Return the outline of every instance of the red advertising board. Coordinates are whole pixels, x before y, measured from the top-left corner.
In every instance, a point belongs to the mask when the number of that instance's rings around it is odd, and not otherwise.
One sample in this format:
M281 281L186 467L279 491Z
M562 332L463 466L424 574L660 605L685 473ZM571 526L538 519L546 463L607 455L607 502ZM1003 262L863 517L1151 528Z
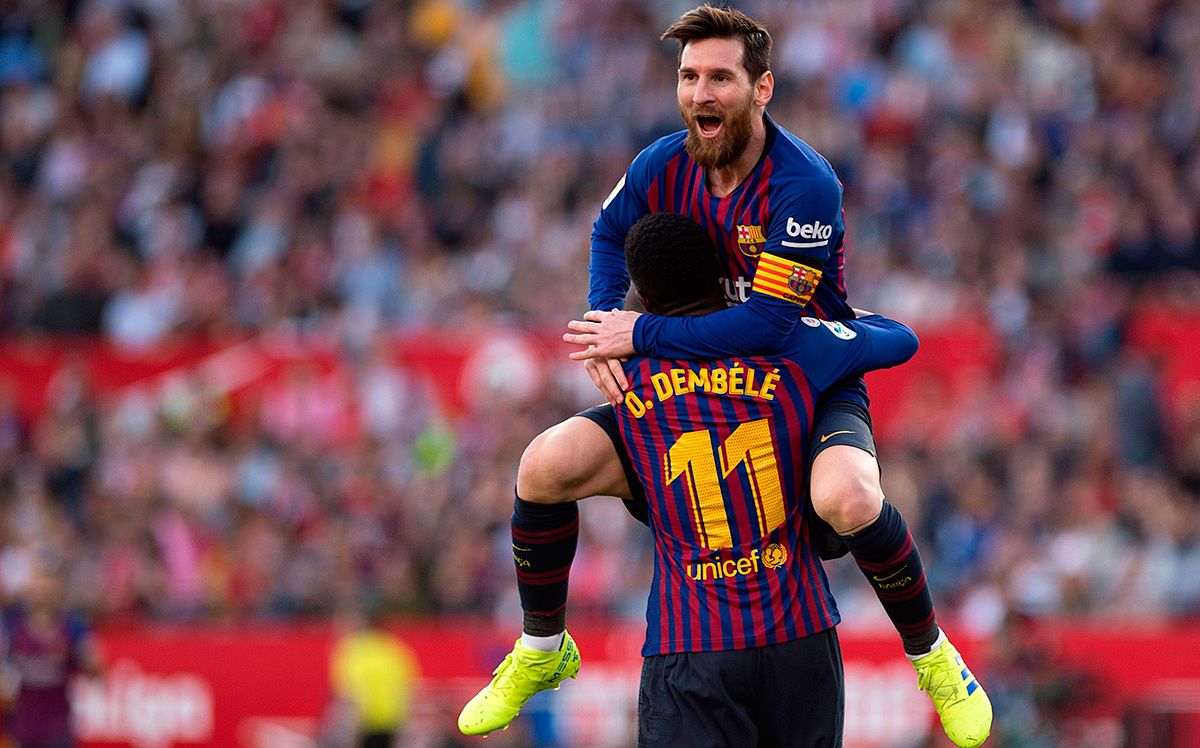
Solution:
M349 376L338 341L273 334L263 335L222 341L182 338L137 351L117 348L97 338L8 337L0 340L0 406L10 396L21 414L30 421L40 414L65 371L81 372L104 401L133 391L156 392L183 378L199 376L227 395L238 412L254 406L263 391L279 386L301 369L343 385ZM917 439L935 446L953 437L952 426L964 415L990 400L980 395L995 382L1001 362L999 341L986 322L964 318L934 325L915 324L922 346L912 361L903 366L867 374L877 436L882 442ZM452 413L470 410L500 380L518 391L506 393L516 398L537 396L545 382L575 375L587 389L582 369L565 357L572 348L559 341L557 332L532 332L513 328L493 327L475 331L416 331L397 335L387 343L389 362L421 378L430 387L439 404ZM1196 314L1147 306L1132 314L1128 327L1130 347L1156 362L1168 404L1175 413L1187 413L1200 398L1200 350L1189 343L1198 323ZM357 413L350 412L346 427L352 435ZM1003 411L991 420L1004 424ZM352 412L357 404L352 399L347 404Z
M328 700L327 660L332 636L327 628L236 629L225 631L207 629L185 630L150 627L99 632L107 664L105 676L100 682L76 684L74 706L79 733L85 745L160 748L177 745L218 746L283 745L266 738L289 729L310 741Z
M325 627L234 628L225 630L140 627L100 631L109 666L103 682L77 684L74 710L84 747L239 746L243 748L297 748L314 745L329 716L328 656L336 634ZM1042 626L1036 638L1043 664L1089 689L1074 723L1062 729L1078 744L1098 748L1121 745L1128 715L1173 715L1174 742L1160 745L1200 746L1200 681L1200 628L1132 629L1109 627L1078 629L1064 625ZM624 746L632 743L643 626L622 622L571 627L585 658L580 677L557 692L536 698L509 732L493 736L488 746L529 745L534 733L573 746ZM422 671L415 698L413 717L403 745L432 745L455 732L454 722L460 705L487 680L490 671L511 646L512 630L471 621L425 620L395 624L394 631L416 652ZM846 745L850 748L884 748L917 744L938 732L931 711L893 637L883 633L868 635L842 633L846 673ZM958 641L984 681L1003 665L995 662L996 644Z
M94 391L101 403L114 404L127 395L160 395L186 381L203 381L205 388L227 397L236 416L253 417L266 392L285 390L300 380L338 401L342 417L334 429L345 439L359 434L359 401L352 389L354 377L337 341L264 334L259 336L219 341L183 338L138 351L117 348L96 338L7 338L0 340L0 407L10 398L23 419L33 422L64 387L79 384ZM506 388L505 395L518 401L539 396L545 382L577 377L583 391L591 391L582 367L566 358L572 347L559 342L558 335L495 327L473 334L450 335L433 331L396 335L386 348L387 362L425 384L443 410L453 414L471 410L486 400L497 386ZM953 417L957 407L969 407L973 389L993 376L996 357L996 340L985 325L959 320L953 324L921 331L922 347L914 361L903 367L871 373L868 378L873 397L872 412L880 438L886 441L896 433L905 408L922 408L924 398L935 398L941 410ZM919 420L935 432L938 425L925 415ZM932 432L927 436L935 441L943 436Z

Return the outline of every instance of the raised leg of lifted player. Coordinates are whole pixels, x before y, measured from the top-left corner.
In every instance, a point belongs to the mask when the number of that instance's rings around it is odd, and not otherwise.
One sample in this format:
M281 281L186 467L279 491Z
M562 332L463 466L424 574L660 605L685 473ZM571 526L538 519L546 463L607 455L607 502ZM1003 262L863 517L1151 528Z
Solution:
M901 636L905 650L917 670L919 686L931 697L947 736L957 745L968 748L982 744L990 732L992 709L984 689L980 686L954 647L939 630L918 549L901 514L883 498L878 464L874 455L863 446L837 444L826 446L814 459L809 482L815 513L831 525L841 536ZM866 422L842 430L833 420L833 428L818 431L820 437L869 429Z
M513 549L519 591L524 613L523 630L527 636L548 637L565 630L568 577L578 535L578 500L597 495L628 497L630 492L621 462L610 437L598 424L587 418L575 416L546 430L532 441L523 454L518 472L516 502L512 519Z
M524 500L535 503L554 504L574 501L597 495L628 497L630 492L622 465L612 441L604 429L588 418L575 416L544 431L529 444L522 456L518 471L517 492Z
M919 553L902 516L894 510L884 512L884 500L878 464L874 455L856 446L836 445L822 450L813 461L810 486L814 510L842 536L901 636L906 653L916 656L928 654L938 636L932 599L927 587Z
M513 555L524 617L522 637L494 673L494 679L465 705L458 719L459 730L468 735L483 735L508 726L531 696L541 691L556 687L566 678L576 676L580 666L580 655L564 626L569 574L578 538L578 500L595 495L628 496L630 492L621 459L605 429L587 417L573 417L543 432L527 447L520 464L512 523Z

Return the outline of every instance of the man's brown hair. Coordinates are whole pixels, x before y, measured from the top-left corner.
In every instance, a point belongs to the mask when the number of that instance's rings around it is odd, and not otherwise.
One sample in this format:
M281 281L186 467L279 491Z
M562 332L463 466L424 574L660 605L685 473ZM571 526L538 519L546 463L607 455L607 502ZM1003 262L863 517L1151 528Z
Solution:
M743 43L742 65L747 70L751 83L755 83L770 66L771 38L765 26L740 11L726 7L715 7L706 3L687 12L667 28L660 38L664 40L673 39L678 41L680 57L687 42L712 38L740 38Z

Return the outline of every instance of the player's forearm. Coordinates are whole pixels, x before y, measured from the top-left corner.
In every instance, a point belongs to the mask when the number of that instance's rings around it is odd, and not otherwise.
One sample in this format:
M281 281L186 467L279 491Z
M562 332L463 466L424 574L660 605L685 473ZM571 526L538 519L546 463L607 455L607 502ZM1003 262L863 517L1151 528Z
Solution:
M656 315L643 315L638 318L634 331L634 346L639 353L656 357L699 360L738 356L772 354L782 349L799 316L799 308L792 305L776 304L758 299L752 299L745 303L722 311L695 317L663 317Z

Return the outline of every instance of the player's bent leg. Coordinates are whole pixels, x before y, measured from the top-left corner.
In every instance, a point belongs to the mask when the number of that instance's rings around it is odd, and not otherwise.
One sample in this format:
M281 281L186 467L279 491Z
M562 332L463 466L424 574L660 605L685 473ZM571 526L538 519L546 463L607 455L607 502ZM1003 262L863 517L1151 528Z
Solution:
M519 593L524 614L523 628L525 645L545 651L555 650L561 642L557 637L564 631L569 575L578 540L578 508L574 501L596 494L629 492L624 470L611 436L602 426L588 418L576 416L548 429L533 440L524 453L518 472L517 492L512 519L512 546Z
M837 530L901 636L906 653L917 669L919 686L931 697L947 736L958 746L978 746L989 735L993 709L984 691L939 628L918 548L902 515L883 498L868 415L860 406L836 402L818 424L816 449L820 450L812 460L811 489L815 513Z
M575 416L544 431L533 440L523 453L518 471L517 494L526 501L545 504L574 501L598 495L630 497L630 490L622 463L610 435L594 421L582 416Z
M815 433L828 435L816 447L821 451L812 459L811 490L815 512L838 532L900 635L907 655L918 656L929 654L938 638L939 630L919 551L902 515L883 499L868 417L863 411L835 402L833 409L836 415L823 417L821 424L831 422L835 428L825 425Z
M841 535L850 535L865 528L877 519L882 509L883 497L878 464L874 455L857 446L835 444L822 450L813 461L810 479L810 489L815 513L828 523Z
M570 568L578 541L578 500L593 495L630 496L625 469L615 446L613 435L598 423L586 417L574 417L543 432L527 448L521 460L511 523L513 555L524 618L523 632L512 651L496 669L492 681L465 705L459 717L459 729L466 735L483 735L508 726L531 696L545 689L557 689L564 678L577 676L580 666L580 652L564 626Z

